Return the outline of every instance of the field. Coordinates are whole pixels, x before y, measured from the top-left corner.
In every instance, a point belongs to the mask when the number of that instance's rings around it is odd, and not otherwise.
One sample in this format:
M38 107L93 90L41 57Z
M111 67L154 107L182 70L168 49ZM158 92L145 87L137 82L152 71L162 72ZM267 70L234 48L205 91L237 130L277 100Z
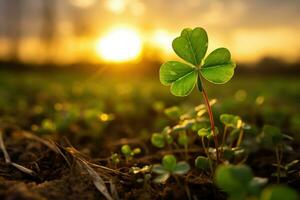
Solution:
M107 187L113 196L118 196L122 199L174 199L173 189L179 190L175 198L182 199L190 195L194 199L226 199L225 194L213 186L210 174L194 169L186 176L178 179L170 179L167 185L156 184L146 180L144 172L133 173L131 166L139 167L159 163L164 154L175 153L178 160L186 160L193 166L193 159L201 153L199 140L190 144L187 158L183 151L184 147L157 149L151 143L151 134L162 131L166 126L177 125L179 118L175 112L182 114L190 111L203 102L202 96L196 92L185 98L175 97L171 95L168 87L162 86L157 76L112 74L99 73L56 71L45 72L39 71L4 71L0 71L0 126L4 143L12 161L27 168L22 170L5 164L2 154L0 160L0 198L21 199L98 199L103 196L94 186L90 178L91 172L85 168L87 162L94 163L93 167L105 181ZM219 119L220 114L225 113L239 115L251 128L243 145L247 152L247 160L243 161L253 169L255 175L269 178L268 183L276 183L276 176L271 176L277 169L271 164L275 163L275 155L271 150L261 148L253 142L264 125L268 124L279 127L282 133L292 136L294 140L288 142L282 162L287 163L300 158L300 113L300 76L256 75L237 74L227 85L214 85L206 83L209 98L218 100L213 107L215 121L220 131L224 129ZM280 178L282 182L300 191L299 165L295 165L296 172ZM140 148L141 152L128 160L121 154L121 147L126 144ZM117 152L119 162L112 163L111 155ZM151 180L157 175L152 174ZM185 184L179 185L178 181Z

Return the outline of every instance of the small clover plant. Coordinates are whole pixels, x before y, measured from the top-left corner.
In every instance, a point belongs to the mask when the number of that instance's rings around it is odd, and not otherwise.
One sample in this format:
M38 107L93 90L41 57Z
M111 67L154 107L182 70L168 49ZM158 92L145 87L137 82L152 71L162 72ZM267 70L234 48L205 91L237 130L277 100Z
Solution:
M293 140L293 138L292 137L282 133L279 128L269 125L265 125L263 128L262 132L258 137L258 138L263 146L275 150L276 162L275 166L277 167L277 173L276 171L277 178L277 182L280 182L280 179L281 175L285 173L285 170L281 170L285 168L282 165L283 153L284 147L288 147L287 146L285 143L284 139Z
M280 178L281 170L280 168L282 159L282 147L283 135L280 130L279 128L269 125L265 125L263 128L261 136L261 140L264 146L271 148L275 148L276 162L277 170L276 175L277 173L277 182L280 182Z
M239 147L241 144L243 139L244 133L244 129L248 129L248 127L242 120L240 116L229 114L224 114L220 115L220 120L224 125L224 129L221 147L223 151L223 149L226 142L228 129L229 130L230 128L231 130L230 136L232 137L232 144L237 136L238 134L237 144L236 142L236 147ZM231 144L230 146L232 146Z
M229 199L232 200L258 199L261 193L263 186L267 183L267 179L256 177L253 176L253 172L248 166L244 165L221 165L216 169L215 179L217 186L227 193L229 195Z
M191 29L187 28L182 30L181 35L173 40L172 45L173 49L177 55L186 62L172 61L165 62L160 69L160 80L163 85L171 86L171 92L173 95L182 97L190 94L196 85L197 85L199 91L202 92L206 104L210 119L211 129L214 133L214 125L213 115L209 101L203 86L202 80L203 78L212 83L217 84L223 84L229 81L232 77L234 73L235 64L231 59L231 54L227 48L219 48L213 51L206 57L205 56L207 52L208 44L208 37L206 32L203 28L197 27L198 28ZM214 134L214 139L217 155L217 160L219 160L218 155L218 140L216 135Z
M209 158L202 156L198 156L195 160L195 166L199 169L206 171L210 169L211 167L211 162Z
M121 147L121 151L124 156L125 156L126 162L130 161L131 159L132 161L133 156L134 156L141 153L141 149L140 148L136 148L132 149L129 145L124 145Z
M293 174L298 172L298 170L296 170L299 165L299 160L294 160L284 165L281 164L279 167L277 164L272 164L275 166L280 168L280 174L278 174L278 172L272 174L272 176L277 176L279 175L281 177L286 177L290 174Z
M171 133L171 129L168 125L161 133L153 133L151 137L151 141L152 145L158 148L163 148L167 144L169 145L173 143L173 138L170 133Z
M188 163L184 161L181 161L177 163L176 157L173 155L165 155L162 160L162 164L159 164L153 165L152 170L154 173L159 174L154 180L154 182L159 183L164 183L169 179L171 175L183 175L187 173L190 169L190 167Z

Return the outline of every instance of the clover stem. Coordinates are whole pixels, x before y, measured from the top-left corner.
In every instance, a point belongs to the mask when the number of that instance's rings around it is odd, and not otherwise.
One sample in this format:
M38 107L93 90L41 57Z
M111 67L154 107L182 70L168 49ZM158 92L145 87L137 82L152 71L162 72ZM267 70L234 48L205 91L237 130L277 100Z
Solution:
M241 145L244 133L243 129L241 128L239 136L236 147L239 147Z
M279 146L278 144L275 148L276 157L277 161L277 183L280 183L280 164L281 164L279 152Z
M222 154L223 154L223 150L225 143L227 131L228 128L227 125L225 125L223 135L221 147Z
M201 139L202 145L206 154L209 161L209 165L211 172L212 175L214 171L213 168L211 160L208 149L207 149L205 144L204 137L201 137Z
M219 147L218 143L218 139L215 132L215 128L213 115L211 107L209 101L208 97L203 87L202 89L202 93L204 98L208 113L210 122L211 130L213 134L216 151L216 154L217 162L219 162L219 151L218 147Z

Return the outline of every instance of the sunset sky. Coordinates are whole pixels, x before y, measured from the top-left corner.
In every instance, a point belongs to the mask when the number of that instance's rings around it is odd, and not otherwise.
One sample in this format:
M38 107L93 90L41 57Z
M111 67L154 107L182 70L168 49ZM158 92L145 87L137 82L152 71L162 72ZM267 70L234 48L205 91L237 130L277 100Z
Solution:
M22 61L33 62L42 62L49 57L56 62L72 62L87 60L94 62L103 61L127 61L136 59L142 55L142 51L163 59L174 56L171 47L171 40L178 35L183 28L201 26L207 30L209 37L209 50L222 46L229 48L237 61L252 62L266 56L283 58L290 62L300 58L300 0L253 0L249 1L233 0L105 0L0 0L0 58L5 59L9 57L12 47L15 43L15 34L9 34L15 32L16 20L20 19L18 55ZM46 49L44 44L46 40L50 41ZM21 16L16 15L17 11ZM45 25L50 21L49 26Z

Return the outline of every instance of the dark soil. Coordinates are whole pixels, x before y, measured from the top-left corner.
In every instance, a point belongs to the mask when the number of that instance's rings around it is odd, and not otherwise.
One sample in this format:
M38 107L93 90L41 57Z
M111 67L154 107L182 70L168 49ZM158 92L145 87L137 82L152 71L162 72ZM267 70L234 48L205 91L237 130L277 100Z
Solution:
M166 150L162 151L158 151L153 148L150 143L136 139L129 140L107 137L101 144L97 151L91 152L85 149L97 149L94 147L85 145L85 142L76 144L81 149L81 153L71 146L71 144L64 138L60 138L52 136L52 140L45 137L37 137L31 133L12 128L7 128L3 131L3 141L12 162L14 162L33 171L35 174L29 174L16 168L9 163L5 162L3 151L0 152L0 199L7 200L48 200L52 199L61 200L73 199L82 200L106 199L98 190L93 183L93 178L80 163L80 159L86 161L99 175L104 180L107 190L113 195L115 199L139 199L143 200L152 199L216 199L221 200L226 199L226 195L217 189L209 175L203 172L194 169L184 176L178 177L178 180L171 178L166 185L155 184L151 181L146 181L138 182L137 180L144 178L144 174L133 174L130 170L130 166L141 166L160 162L161 156L169 152ZM274 153L270 150L259 150L259 152L250 153L247 162L252 168L256 176L265 177L269 177L269 183L276 182L276 178L270 175L276 170L272 164L274 161ZM134 160L130 163L126 163L122 160L118 166L113 165L105 158L93 157L92 155L110 156L109 152L117 152L121 145L127 143L140 146L145 153ZM282 183L286 183L300 192L300 169L298 165L288 177L280 179ZM299 151L296 146L293 153L284 155L284 163L295 159L299 159ZM195 147L190 147L190 158L195 157L202 150ZM174 151L171 153L178 154L183 153ZM193 166L193 159L190 159L191 166ZM57 143L49 142L50 141L56 141ZM59 148L59 152L54 148Z

